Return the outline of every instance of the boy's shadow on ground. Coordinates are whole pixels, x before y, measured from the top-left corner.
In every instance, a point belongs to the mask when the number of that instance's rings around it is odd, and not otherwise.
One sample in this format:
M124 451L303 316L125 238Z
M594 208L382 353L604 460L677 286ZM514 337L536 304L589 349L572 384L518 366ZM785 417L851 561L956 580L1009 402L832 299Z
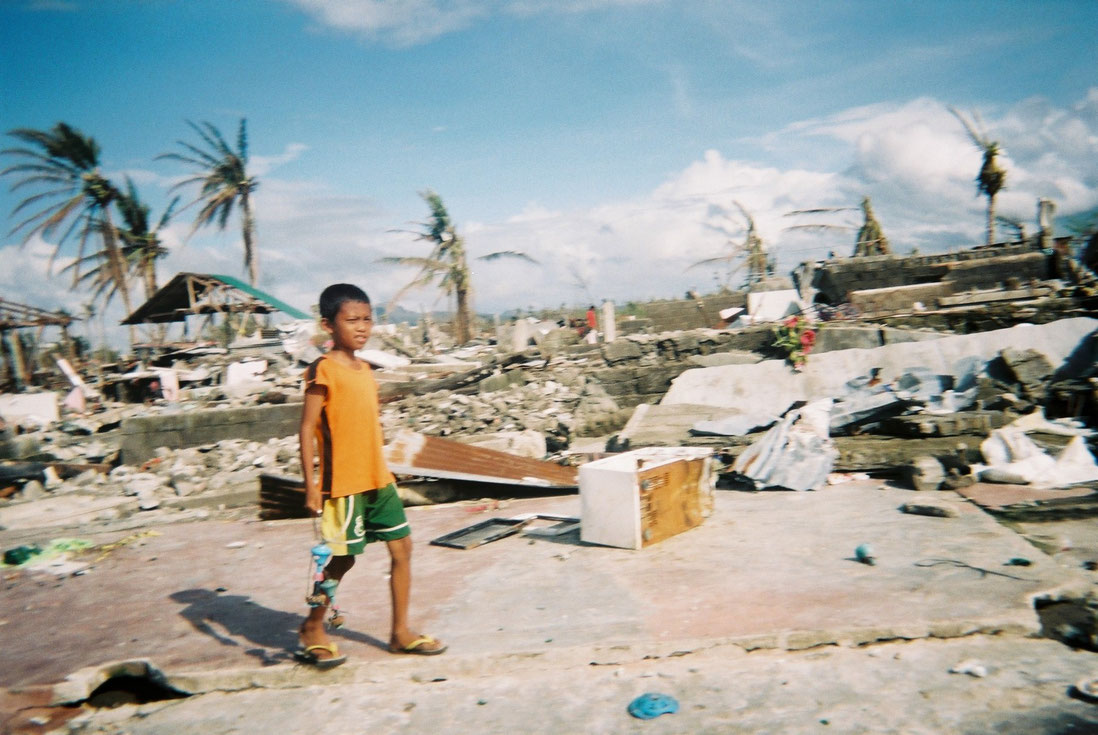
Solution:
M304 620L301 614L270 609L256 603L246 596L222 594L208 589L195 588L172 593L169 598L186 606L178 613L188 620L196 630L209 636L224 646L240 646L249 643L256 645L244 652L257 658L265 667L292 660L292 652L300 647L297 632ZM333 637L364 643L387 651L387 643L365 634L342 628L328 631Z

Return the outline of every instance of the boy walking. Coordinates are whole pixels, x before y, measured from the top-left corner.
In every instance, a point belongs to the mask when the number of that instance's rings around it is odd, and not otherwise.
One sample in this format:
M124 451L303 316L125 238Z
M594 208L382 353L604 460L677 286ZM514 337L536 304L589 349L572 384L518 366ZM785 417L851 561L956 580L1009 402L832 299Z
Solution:
M327 670L346 661L325 631L324 617L333 606L338 585L368 544L377 541L385 542L391 558L390 588L392 608L389 648L390 652L431 655L443 653L447 647L432 637L411 632L407 619L411 581L411 533L393 477L384 460L377 389L370 367L353 354L364 346L373 328L372 309L367 293L350 284L334 284L321 293L319 305L322 327L332 335L333 349L306 368L304 405L300 427L300 450L307 508L321 518L322 535L333 554L324 572L323 594L310 600L311 609L300 630L302 649L295 655L299 660ZM315 474L313 461L320 460Z

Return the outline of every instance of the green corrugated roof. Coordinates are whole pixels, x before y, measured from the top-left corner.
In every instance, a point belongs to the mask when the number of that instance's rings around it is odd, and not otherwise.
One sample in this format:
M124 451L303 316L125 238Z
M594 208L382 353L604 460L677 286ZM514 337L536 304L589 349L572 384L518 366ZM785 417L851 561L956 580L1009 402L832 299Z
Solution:
M231 310L244 310L259 313L281 312L295 319L310 319L309 314L293 307L267 293L231 276L214 274L178 273L174 278L123 320L121 324L162 323L183 321L188 314L201 313L214 313L222 309L205 304L197 306L209 292L211 284L218 284L217 288L224 288L228 293L239 292L235 297L244 308ZM194 291L195 304L191 302L192 294L187 283L198 286Z
M274 307L280 311L296 319L311 319L309 315L285 303L269 294L246 283L237 278L219 274L209 274L209 277L219 280L240 290Z

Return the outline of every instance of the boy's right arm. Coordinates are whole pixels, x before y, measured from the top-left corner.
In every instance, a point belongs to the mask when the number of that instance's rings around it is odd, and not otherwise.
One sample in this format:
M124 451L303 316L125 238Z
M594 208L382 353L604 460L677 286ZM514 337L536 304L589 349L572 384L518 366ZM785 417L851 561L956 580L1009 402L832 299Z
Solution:
M300 456L305 489L305 507L316 515L321 512L323 504L321 493L314 476L315 434L320 418L326 393L326 387L321 385L313 385L306 389L299 432Z

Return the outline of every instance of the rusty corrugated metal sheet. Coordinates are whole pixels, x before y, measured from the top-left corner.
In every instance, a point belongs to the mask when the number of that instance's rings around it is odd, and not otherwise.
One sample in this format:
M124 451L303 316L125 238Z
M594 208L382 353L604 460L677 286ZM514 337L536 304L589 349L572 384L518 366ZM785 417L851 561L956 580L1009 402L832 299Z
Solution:
M397 433L385 447L385 457L391 471L395 473L428 477L536 487L573 488L578 486L577 469L539 460L521 457L507 453L407 431Z

